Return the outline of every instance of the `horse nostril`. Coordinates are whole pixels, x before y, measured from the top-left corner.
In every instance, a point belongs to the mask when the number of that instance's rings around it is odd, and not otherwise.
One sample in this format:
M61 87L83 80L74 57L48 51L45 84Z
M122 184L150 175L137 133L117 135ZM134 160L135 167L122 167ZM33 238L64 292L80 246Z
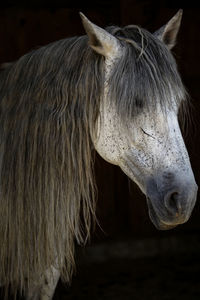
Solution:
M178 194L177 192L173 192L169 197L168 202L169 206L172 207L177 208Z
M165 205L169 212L176 216L178 216L181 210L180 204L179 202L180 200L179 193L175 191L170 191L172 192L168 192L164 199Z

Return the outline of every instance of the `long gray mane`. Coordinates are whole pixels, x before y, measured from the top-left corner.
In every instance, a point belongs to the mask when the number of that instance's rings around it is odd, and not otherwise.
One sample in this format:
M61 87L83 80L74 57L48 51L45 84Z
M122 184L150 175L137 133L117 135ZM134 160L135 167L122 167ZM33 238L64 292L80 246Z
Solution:
M74 266L74 240L83 243L89 238L91 225L95 212L95 186L92 173L93 161L91 134L93 134L103 92L104 78L104 59L89 48L87 36L83 36L63 40L53 43L27 54L0 72L0 239L1 243L0 256L0 282L8 287L9 283L22 289L28 284L32 274L41 274L57 261L58 268L62 268L62 278L69 282ZM108 27L108 31L117 36L126 49L125 53L113 71L110 81L110 101L114 101L122 118L133 116L145 107L152 108L159 100L163 108L170 103L171 96L175 95L178 102L184 97L184 89L177 71L174 59L165 46L145 30L133 26L122 29L115 27ZM67 262L63 268L63 260Z
M0 77L0 150L1 156L0 171L0 238L1 242L0 257L0 282L8 285L10 280L13 285L24 287L27 283L26 279L36 272L41 274L57 260L58 267L63 266L63 259L67 262L62 271L62 277L69 282L74 264L73 246L75 238L79 243L85 242L89 236L90 227L95 208L94 195L94 186L92 170L92 145L90 135L97 117L103 83L103 74L102 59L87 46L87 38L85 36L58 41L21 57L18 61L1 72Z

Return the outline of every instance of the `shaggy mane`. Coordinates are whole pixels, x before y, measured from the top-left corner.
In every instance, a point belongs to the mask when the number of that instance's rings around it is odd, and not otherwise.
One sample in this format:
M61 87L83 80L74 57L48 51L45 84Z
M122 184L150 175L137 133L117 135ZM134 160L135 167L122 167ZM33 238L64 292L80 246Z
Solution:
M108 32L109 32L118 38L124 48L123 55L115 66L109 82L110 92L110 101L114 101L117 108L117 110L123 121L129 120L145 110L153 112L159 104L164 113L166 109L176 105L179 107L182 102L187 99L187 94L181 80L174 57L168 49L166 45L155 36L146 30L134 25L130 25L122 28L112 26L107 28Z
M27 54L0 73L0 215L0 239L1 243L0 256L0 283L24 288L35 273L41 274L57 261L58 268L62 270L62 278L69 282L74 266L74 239L83 244L89 238L91 223L95 213L95 205L94 196L95 188L92 171L93 167L91 136L98 113L104 79L103 74L102 58L89 49L87 36L61 40ZM63 268L63 260L67 262Z

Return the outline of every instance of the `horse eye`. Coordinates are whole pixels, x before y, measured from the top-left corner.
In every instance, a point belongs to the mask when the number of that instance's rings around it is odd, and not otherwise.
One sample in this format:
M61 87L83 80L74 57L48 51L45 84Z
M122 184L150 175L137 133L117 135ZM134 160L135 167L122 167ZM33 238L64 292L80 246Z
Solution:
M140 126L141 131L146 135L152 138L152 139L156 139L154 136L148 133L141 127Z

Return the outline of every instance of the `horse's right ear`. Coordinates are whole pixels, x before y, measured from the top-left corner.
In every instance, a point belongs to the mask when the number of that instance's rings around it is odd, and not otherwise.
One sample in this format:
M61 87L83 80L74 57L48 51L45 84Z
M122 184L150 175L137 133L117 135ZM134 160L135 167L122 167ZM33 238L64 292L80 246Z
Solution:
M91 47L93 49L98 53L106 57L115 57L119 55L120 47L118 40L112 35L105 30L89 21L85 16L84 14L80 13L80 14L84 28L88 36L89 40L89 44Z

